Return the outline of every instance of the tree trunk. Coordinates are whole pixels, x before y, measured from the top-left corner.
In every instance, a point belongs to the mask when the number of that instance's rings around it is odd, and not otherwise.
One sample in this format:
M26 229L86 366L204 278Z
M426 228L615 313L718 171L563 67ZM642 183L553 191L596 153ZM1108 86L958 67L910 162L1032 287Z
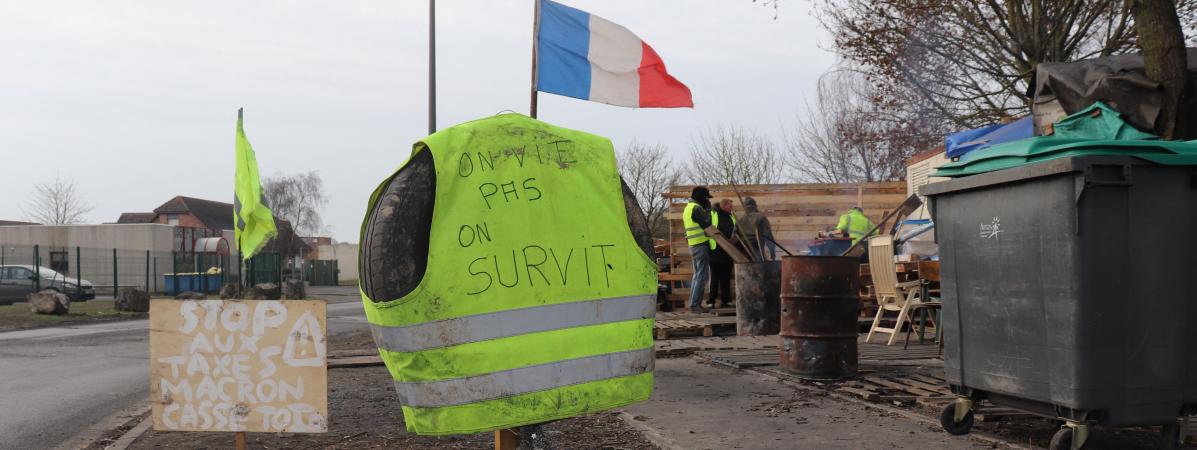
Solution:
M1154 81L1160 83L1165 95L1160 117L1156 121L1156 133L1167 139L1187 138L1192 139L1197 132L1196 118L1180 117L1188 111L1181 106L1187 104L1187 97L1194 94L1188 91L1188 83L1187 58L1183 33L1174 3L1170 0L1128 0L1136 24L1139 45L1143 52L1146 75Z

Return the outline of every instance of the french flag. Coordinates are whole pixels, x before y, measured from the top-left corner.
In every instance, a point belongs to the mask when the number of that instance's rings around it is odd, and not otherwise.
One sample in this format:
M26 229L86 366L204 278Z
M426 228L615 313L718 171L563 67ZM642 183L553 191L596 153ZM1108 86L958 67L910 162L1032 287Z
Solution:
M653 49L628 29L595 15L548 0L538 0L539 15L536 20L536 90L624 107L693 107L690 89L670 75L661 59Z

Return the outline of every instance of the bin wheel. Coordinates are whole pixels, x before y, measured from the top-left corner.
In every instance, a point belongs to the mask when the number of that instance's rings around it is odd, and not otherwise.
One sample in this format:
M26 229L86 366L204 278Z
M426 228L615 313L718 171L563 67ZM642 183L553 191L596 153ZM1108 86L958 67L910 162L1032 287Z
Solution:
M1049 450L1071 450L1074 433L1073 429L1070 427L1063 427L1056 432L1050 441Z
M1161 431L1160 443L1159 448L1165 450L1171 450L1179 448L1180 434L1180 427L1178 423L1173 423L1162 426Z
M972 410L968 411L961 422L955 422L955 412L957 405L956 403L950 403L946 405L941 413L940 419L941 425L945 431L953 435L963 435L969 433L974 423L974 415Z

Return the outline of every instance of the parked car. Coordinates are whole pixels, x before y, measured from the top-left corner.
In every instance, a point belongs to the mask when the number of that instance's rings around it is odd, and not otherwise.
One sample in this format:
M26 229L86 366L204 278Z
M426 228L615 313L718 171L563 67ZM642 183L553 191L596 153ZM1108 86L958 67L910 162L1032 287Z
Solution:
M36 281L36 274L40 273L41 281L39 286L43 289L55 290L67 295L73 301L83 301L95 298L94 284L87 280L80 280L67 276L48 268L25 265L5 265L0 267L0 304L8 304L25 301L27 295L33 292L38 285Z

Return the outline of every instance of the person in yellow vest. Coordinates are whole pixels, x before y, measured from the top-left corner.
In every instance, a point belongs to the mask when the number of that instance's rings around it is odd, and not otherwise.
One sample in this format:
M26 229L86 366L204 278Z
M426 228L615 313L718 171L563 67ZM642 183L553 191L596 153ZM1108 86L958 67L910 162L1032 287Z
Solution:
M711 252L714 248L714 240L707 236L704 231L711 226L710 200L711 196L708 188L704 186L698 186L692 189L691 199L686 205L682 216L687 242L692 260L693 274L690 286L689 308L691 312L702 313L701 301L710 276L710 260Z
M840 216L836 229L852 239L853 244L866 236L872 230L875 225L865 216L860 206L855 206L844 214Z
M709 303L714 309L732 305L731 284L734 267L734 262L729 254L712 239L710 243L712 250L710 262L711 277ZM731 199L722 199L715 207L711 215L712 225L729 242L733 241L733 237L737 225L737 221L733 212L733 203Z
M620 407L649 399L653 387L656 268L632 236L612 144L607 138L560 127L513 113L481 119L441 130L416 143L408 162L374 191L361 232L362 301L379 353L393 379L408 431L431 435L468 434L532 425ZM411 213L394 199L431 191L431 224L420 233L378 232L394 219ZM414 272L419 285L400 294L372 296L385 274ZM416 255L374 259L375 250L415 240L426 242L426 264L421 270ZM402 176L431 158L428 190Z

